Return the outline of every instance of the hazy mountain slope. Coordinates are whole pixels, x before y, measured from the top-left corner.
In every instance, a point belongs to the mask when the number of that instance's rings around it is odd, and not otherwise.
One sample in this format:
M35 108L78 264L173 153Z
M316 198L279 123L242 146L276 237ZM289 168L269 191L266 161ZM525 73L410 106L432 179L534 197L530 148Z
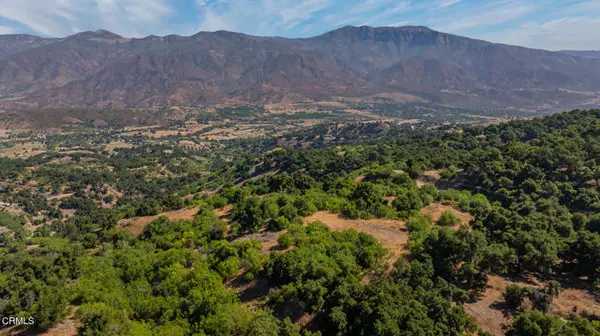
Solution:
M53 43L54 39L46 39L34 36L28 35L20 35L0 35L0 60L4 59L25 50L38 47L49 43Z
M142 39L127 39L106 31L87 32L55 40L34 40L29 46L6 41L0 44L6 56L0 63L0 97L5 97L4 105L32 104L42 106L87 106L110 107L216 103L229 99L255 103L328 99L335 96L359 97L379 93L400 92L409 93L429 100L463 106L483 106L533 108L560 108L591 104L600 97L600 61L568 54L503 45L437 32L424 27L345 27L316 37L303 39L289 39L273 37L258 37L223 31L212 33L203 32L187 37L173 35L165 37L150 36Z
M565 50L560 52L569 55L582 57L594 59L600 59L600 50L590 50L580 51L569 50Z

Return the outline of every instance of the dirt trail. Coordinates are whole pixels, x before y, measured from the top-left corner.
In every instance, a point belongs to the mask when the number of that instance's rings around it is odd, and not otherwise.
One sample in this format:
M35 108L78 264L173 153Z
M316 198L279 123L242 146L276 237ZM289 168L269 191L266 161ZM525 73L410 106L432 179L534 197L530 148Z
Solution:
M67 318L67 319L59 323L54 327L41 334L41 336L73 336L77 335L77 330L81 323L76 319L75 314L79 307L73 306L71 312Z

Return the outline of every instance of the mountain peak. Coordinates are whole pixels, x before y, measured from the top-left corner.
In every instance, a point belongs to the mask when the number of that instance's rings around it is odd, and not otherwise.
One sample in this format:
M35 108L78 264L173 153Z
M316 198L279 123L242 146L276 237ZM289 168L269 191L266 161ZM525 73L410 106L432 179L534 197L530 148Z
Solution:
M435 39L437 35L442 33L440 33L424 26L401 26L397 27L389 26L376 27L368 26L344 26L344 27L334 30L319 36L316 38L332 41L330 42L340 41L367 40L380 41L403 40L407 39L411 36L417 35Z
M75 37L89 39L96 39L113 40L122 39L123 37L121 36L106 30L102 29L99 29L95 31L88 31L74 34L69 37Z

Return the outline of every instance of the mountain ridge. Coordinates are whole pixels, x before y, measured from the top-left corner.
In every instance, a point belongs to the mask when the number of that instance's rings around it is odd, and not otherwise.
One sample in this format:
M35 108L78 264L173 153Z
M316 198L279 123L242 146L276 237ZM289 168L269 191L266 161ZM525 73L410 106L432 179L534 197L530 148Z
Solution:
M596 59L600 59L600 50L561 50L560 52L562 53L580 57Z
M214 104L232 100L253 103L264 103L286 101L312 101L364 97L382 93L405 93L432 101L467 107L492 107L529 109L577 107L600 103L600 60L564 53L499 44L436 31L424 26L384 27L346 26L311 38L287 38L272 36L256 36L227 31L201 32L188 36L175 35L128 38L103 30L82 32L64 37L48 39L25 35L0 35L0 106L13 107L146 107L170 105Z

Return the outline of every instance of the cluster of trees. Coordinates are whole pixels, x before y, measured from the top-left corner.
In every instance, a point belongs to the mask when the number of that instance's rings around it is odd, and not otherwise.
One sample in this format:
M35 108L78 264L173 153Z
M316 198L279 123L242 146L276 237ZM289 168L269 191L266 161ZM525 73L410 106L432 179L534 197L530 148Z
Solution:
M600 152L600 111L575 111L530 121L518 121L487 127L467 127L463 131L450 133L418 131L397 139L369 145L270 152L263 159L263 165L289 171L300 171L314 180L317 187L342 199L341 214L353 218L367 218L371 216L396 216L406 218L411 229L411 255L422 263L431 260L435 274L462 288L471 289L475 295L485 289L488 273L507 274L529 271L547 276L567 272L575 276L586 276L592 281L598 278L600 241L599 188L600 168L598 160ZM413 211L434 200L452 201L463 210L470 211L475 217L470 230L457 230L436 227ZM417 189L407 183L389 178L415 177L424 169L444 169L443 178L456 180L453 186L464 190L437 190L431 187ZM397 212L379 210L385 196L396 196L393 206ZM438 224L450 225L457 220L445 213ZM364 175L361 184L351 184L358 174ZM298 194L298 188L290 187L286 191ZM464 169L459 175L455 166ZM396 174L399 169L407 174Z
M467 296L464 291L435 276L431 263L399 261L395 266L391 276L386 275L386 266L380 262L386 253L380 245L372 236L354 231L330 232L323 223L313 222L306 226L292 225L287 233L280 237L281 248L296 247L287 253L272 255L264 268L270 284L279 288L270 294L269 303L279 314L291 316L308 312L315 315L311 327L328 335L422 335L434 334L459 335L475 331L476 327L459 304L466 302Z
M566 320L557 316L545 314L537 310L525 312L516 317L514 322L508 333L511 336L537 336L554 335L593 336L600 335L600 323L596 320L592 320L576 316L570 319Z
M325 205L315 201L311 194L303 195L294 195L279 193L272 193L262 198L251 194L248 189L239 189L229 196L233 205L232 218L238 233L256 232L263 228L267 227L272 230L277 231L283 230L291 224L302 224L302 218L310 215L314 213L318 210L316 203L321 206Z
M543 289L532 287L521 287L515 284L510 285L505 289L504 296L506 303L513 309L520 309L526 297L533 303L533 308L545 313L549 311L552 300L560 295L561 287L560 283L554 280L550 280Z
M475 214L474 228L485 236L487 244L496 244L518 258L506 266L506 271L533 271L550 275L556 272L565 271L596 277L600 259L597 251L600 196L598 190L600 171L597 160L600 153L600 140L597 136L600 126L600 110L570 112L528 121L517 121L486 127L467 127L461 132L437 132L417 130L402 137L369 145L350 146L339 148L319 148L307 150L283 150L271 152L262 158L262 167L276 167L284 171L301 172L313 180L315 187L342 198L341 214L354 218L389 216L409 217L411 211L435 199L448 200ZM464 191L415 189L408 177L414 178L425 169L445 169L446 178L456 179L454 186ZM396 196L393 214L383 205L383 196ZM363 182L353 186L352 180L358 174L364 174ZM296 192L297 187L285 183L287 192ZM456 177L455 167L462 168L461 177ZM400 169L406 174L396 174Z
M299 328L288 321L281 321L265 310L252 310L241 304L234 291L225 288L224 283L242 271L247 275L261 271L266 256L260 254L260 244L254 241L230 243L223 239L224 224L219 221L210 207L206 206L192 221L169 221L163 217L150 224L138 239L125 232L109 228L86 235L82 244L58 237L35 238L31 241L33 248L27 248L23 245L0 249L0 313L4 316L33 316L36 322L35 328L45 329L51 327L66 317L73 306L79 306L77 316L82 322L79 333L85 335L185 335L196 334L219 335L299 335Z

